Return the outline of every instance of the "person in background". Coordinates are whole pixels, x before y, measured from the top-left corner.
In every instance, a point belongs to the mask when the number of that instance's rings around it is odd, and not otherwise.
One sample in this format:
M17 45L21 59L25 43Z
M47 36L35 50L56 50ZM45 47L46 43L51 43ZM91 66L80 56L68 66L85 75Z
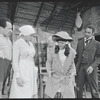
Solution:
M38 68L35 66L34 59L33 60L35 53L35 49L31 41L31 40L34 36L35 32L36 33L34 28L30 25L24 25L19 28L19 29L21 33L20 34L21 37L17 40L14 42L13 47L13 63L12 67L14 72L13 75L13 77L11 87L10 94L9 98L34 98L36 97L38 92L37 81L37 76Z
M93 38L94 33L95 29L91 26L87 26L85 29L85 33L83 34L85 34L84 38L79 39L78 42L76 51L77 53L75 60L76 67L76 71L77 75L76 78L78 90L77 93L77 98L83 98L83 89L85 82L88 82L89 84L92 97L93 98L99 98L98 89L98 87L97 82L98 84L97 77L97 68L100 63L100 42L99 42L94 39Z
M51 49L47 51L47 56L46 67L48 75L48 78L46 82L45 91L44 90L45 94L45 98L75 98L74 87L75 83L73 82L75 82L74 78L75 78L76 71L75 67L74 60L76 54L75 49L74 51L70 45L69 47L69 41L70 43L73 39L69 36L67 32L63 31L59 31L61 32L58 32L54 35L52 36L53 40L53 41L57 42L54 44L56 44L52 49L51 51Z
M18 39L20 38L19 33L20 35L19 27L21 26L13 25L13 34L12 39L13 37L13 43Z
M11 65L12 53L12 44L9 38L10 34L11 36L12 30L12 25L10 19L6 18L0 18L0 98L2 98L2 94L3 82L5 81L7 73L7 71L10 71L8 70L10 65Z

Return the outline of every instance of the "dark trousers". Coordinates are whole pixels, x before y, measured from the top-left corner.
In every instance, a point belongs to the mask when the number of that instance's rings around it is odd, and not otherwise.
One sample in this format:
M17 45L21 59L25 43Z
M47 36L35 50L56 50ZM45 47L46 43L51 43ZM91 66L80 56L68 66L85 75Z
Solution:
M6 59L0 58L0 82L4 82L6 78L8 71L8 69L11 63L11 61Z
M2 93L3 94L4 94L4 90L7 79L8 77L8 84L7 84L9 87L10 83L10 74L12 66L11 63L8 67L6 75L3 82Z
M99 98L98 87L97 74L97 70L96 69L94 70L93 71L90 75L87 74L85 68L87 65L85 64L81 64L78 74L77 79L77 88L78 86L77 94L77 98L82 98L83 96L83 88L86 81L87 81L90 87L90 91L91 91L92 98Z

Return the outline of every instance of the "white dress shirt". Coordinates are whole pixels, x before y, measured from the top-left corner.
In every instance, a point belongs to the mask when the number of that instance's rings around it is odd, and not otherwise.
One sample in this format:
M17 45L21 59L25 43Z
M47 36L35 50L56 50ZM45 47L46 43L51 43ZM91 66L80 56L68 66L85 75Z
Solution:
M93 37L91 37L87 39L86 40L86 36L84 39L85 43L85 47L86 46L86 42L88 39L88 44L92 38Z
M0 57L4 59L5 58L9 60L11 60L12 54L12 45L10 40L9 37L4 37L1 33L0 35Z

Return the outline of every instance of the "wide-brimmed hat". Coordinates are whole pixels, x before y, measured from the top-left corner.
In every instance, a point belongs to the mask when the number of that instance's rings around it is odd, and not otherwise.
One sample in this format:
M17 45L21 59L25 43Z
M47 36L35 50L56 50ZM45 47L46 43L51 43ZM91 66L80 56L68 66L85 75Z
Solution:
M73 41L73 38L70 37L68 33L64 31L59 31L61 32L58 32L52 36L54 42L55 41L69 41L69 42Z
M34 34L36 33L35 29L30 25L24 25L20 27L19 30L21 31L20 35L24 35L25 36L29 35Z

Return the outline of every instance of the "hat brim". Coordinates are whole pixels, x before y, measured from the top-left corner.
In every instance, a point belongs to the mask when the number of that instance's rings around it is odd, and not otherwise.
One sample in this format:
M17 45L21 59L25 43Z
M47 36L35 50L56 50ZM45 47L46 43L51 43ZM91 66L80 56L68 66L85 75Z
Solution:
M66 41L64 42L69 41L70 42L74 40L71 38L63 38L59 36L55 35L53 35L52 38L52 40L57 42L58 41Z

